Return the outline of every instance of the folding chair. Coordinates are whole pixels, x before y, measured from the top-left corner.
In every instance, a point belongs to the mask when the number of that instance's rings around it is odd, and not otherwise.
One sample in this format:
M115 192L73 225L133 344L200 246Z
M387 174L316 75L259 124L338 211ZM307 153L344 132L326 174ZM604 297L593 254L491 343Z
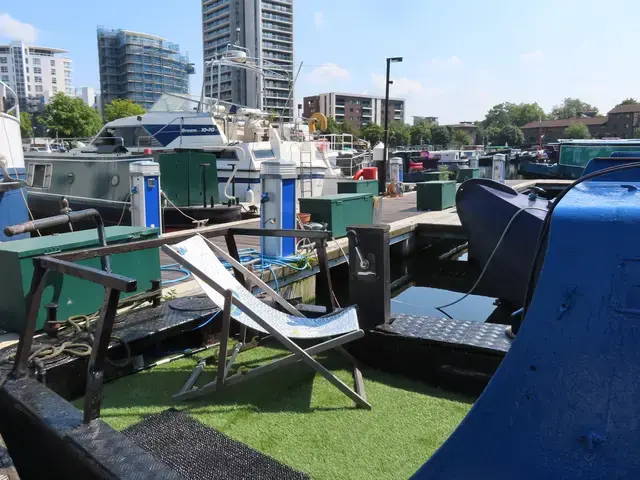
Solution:
M319 373L362 408L372 409L367 401L362 377L354 358L341 346L364 336L364 332L359 328L356 307L350 307L316 319L307 319L294 307L235 259L210 241L199 234L174 246L164 245L162 250L186 268L190 270L205 293L222 311L222 327L217 375L215 380L201 387L196 387L195 382L205 366L204 361L198 364L183 387L173 398L186 399L200 396L208 392L221 390L225 386L229 386L301 360ZM288 356L250 370L227 377L231 367L242 346L239 342L227 362L227 347L231 318L247 327L272 336L292 353ZM348 386L315 360L311 356L334 348L347 357L354 365L355 391ZM262 302L240 284L236 279L221 263L218 256L225 260L268 295L289 314L277 310ZM305 350L290 339L328 339Z

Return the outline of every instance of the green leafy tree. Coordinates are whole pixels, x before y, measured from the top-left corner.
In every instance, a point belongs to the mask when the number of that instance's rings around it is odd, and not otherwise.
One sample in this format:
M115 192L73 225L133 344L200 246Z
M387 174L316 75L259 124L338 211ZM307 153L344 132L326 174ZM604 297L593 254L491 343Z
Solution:
M488 142L495 145L499 143L499 139L501 130L501 128L497 126L490 126L485 129L485 136Z
M342 122L344 123L339 124L339 133L346 134L350 134L354 136L355 138L359 138L360 134L358 131L351 123L347 122Z
M20 123L21 135L23 138L28 137L33 137L33 127L31 117L31 115L25 112L20 112Z
M616 107L624 105L633 104L638 104L639 102L635 99L631 97L630 97L628 98L627 98L618 104L617 103Z
M466 132L462 130L458 129L454 129L452 137L452 143L457 146L466 145L470 145L472 141L471 136Z
M402 122L394 122L389 125L389 145L392 147L408 145L411 141L410 132L410 127Z
M640 139L640 127L634 130L634 138L638 139L639 137Z
M576 118L586 113L590 113L594 115L598 114L598 108L576 98L565 98L562 104L554 106L551 113L551 117L554 119L565 119Z
M384 133L384 129L379 124L371 123L362 127L360 132L361 138L369 142L372 147L376 145L379 142L383 140Z
M514 104L509 102L505 102L494 106L488 112L483 123L484 127L494 126L501 127L508 125L515 125L520 127L532 121L543 120L547 118L547 116L542 108L536 103L526 103Z
M516 145L520 145L524 143L524 135L521 129L514 125L506 125L500 129L500 132L497 140L499 144L512 146Z
M451 133L449 129L445 127L441 126L436 126L431 129L431 133L432 143L435 145L443 147L447 147L451 141Z
M143 107L128 99L115 99L104 106L104 119L106 123L120 118L139 115L143 115L146 111Z
M339 134L340 132L340 126L333 117L328 117L327 120L327 128L321 133L328 134Z
M416 145L431 144L431 127L430 123L426 121L422 121L417 124L410 127L410 141L412 145Z
M40 122L49 129L49 134L53 136L66 137L89 137L95 135L103 126L102 120L98 112L84 103L82 99L67 96L63 93L57 93L45 107L44 112L40 118Z
M521 127L526 124L534 121L545 120L547 116L543 109L536 103L520 103L511 107L511 124Z
M591 138L591 136L588 128L585 124L579 123L573 123L566 128L563 132L563 138L570 139L587 139Z

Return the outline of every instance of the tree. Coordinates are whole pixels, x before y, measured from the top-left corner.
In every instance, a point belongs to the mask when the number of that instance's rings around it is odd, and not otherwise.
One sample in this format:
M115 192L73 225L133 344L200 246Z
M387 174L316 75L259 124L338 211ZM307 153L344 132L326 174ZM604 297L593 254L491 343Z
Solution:
M472 140L470 135L466 132L457 128L452 135L452 143L457 146L466 145L470 145Z
M346 121L340 124L339 125L339 133L346 134L350 134L354 136L355 138L359 138L360 135L357 129L350 123Z
M411 139L410 134L410 127L402 122L394 122L389 125L389 146L393 147L407 145L409 144Z
M383 140L384 133L384 129L379 125L375 123L371 123L362 127L360 132L361 136L364 140L368 141L372 147L378 143Z
M617 103L616 107L624 105L633 104L638 104L639 102L635 99L631 97L630 97L628 98L627 98L618 104Z
M436 126L431 129L432 144L436 145L441 146L446 148L451 141L451 135L450 131L446 127L440 126Z
M328 116L327 121L327 128L321 133L328 134L339 134L340 132L340 127L339 125L334 118Z
M588 128L585 124L581 123L573 123L566 128L563 133L563 138L570 139L586 139L591 138L591 136Z
M109 122L121 118L132 116L142 115L147 112L143 107L127 99L115 99L104 106L104 118L105 122Z
M499 143L499 139L501 131L500 127L495 126L491 126L485 129L485 135L487 139L488 142L495 145Z
M429 122L425 121L422 121L417 124L410 127L410 141L412 145L431 144L431 126Z
M521 129L514 125L506 125L500 129L500 132L497 139L497 142L502 145L508 145L512 146L517 145L521 145L524 141L524 135Z
M102 120L98 112L84 103L82 99L69 97L62 93L57 93L45 107L44 112L40 118L41 123L47 127L50 135L56 135L62 137L89 137L95 135L102 127Z
M517 105L513 105L510 112L512 124L516 126L521 127L526 124L534 121L545 120L547 116L543 109L536 103L521 103Z
M21 135L24 139L24 137L33 137L33 128L31 119L31 115L25 112L20 112L20 123Z
M554 106L551 113L551 117L554 119L567 119L576 118L587 112L596 115L599 113L597 107L591 105L576 98L565 98L562 104Z
M639 137L640 139L640 127L634 130L634 138L638 139Z
M500 128L506 125L515 125L520 127L532 121L543 120L547 118L547 116L542 108L536 103L526 103L514 104L509 102L505 102L494 106L488 112L483 123L484 127L495 126Z

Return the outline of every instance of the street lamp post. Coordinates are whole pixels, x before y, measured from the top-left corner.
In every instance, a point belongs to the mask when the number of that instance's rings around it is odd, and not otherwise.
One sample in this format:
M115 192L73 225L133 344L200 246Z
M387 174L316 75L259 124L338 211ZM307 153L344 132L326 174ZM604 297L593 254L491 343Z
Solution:
M389 106L389 87L392 82L390 79L390 64L403 61L403 57L386 58L386 74L385 97L384 137L384 143L383 158L378 167L378 171L379 193L383 194L386 190L386 182L388 158L388 137L389 133L388 128Z

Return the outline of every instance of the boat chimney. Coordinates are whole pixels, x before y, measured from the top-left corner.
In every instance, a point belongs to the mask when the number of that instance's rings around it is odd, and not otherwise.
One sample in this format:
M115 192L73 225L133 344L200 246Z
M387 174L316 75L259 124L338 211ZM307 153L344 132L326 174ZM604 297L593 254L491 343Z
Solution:
M152 153L152 152L151 148L145 148L143 152L144 155L151 155Z

